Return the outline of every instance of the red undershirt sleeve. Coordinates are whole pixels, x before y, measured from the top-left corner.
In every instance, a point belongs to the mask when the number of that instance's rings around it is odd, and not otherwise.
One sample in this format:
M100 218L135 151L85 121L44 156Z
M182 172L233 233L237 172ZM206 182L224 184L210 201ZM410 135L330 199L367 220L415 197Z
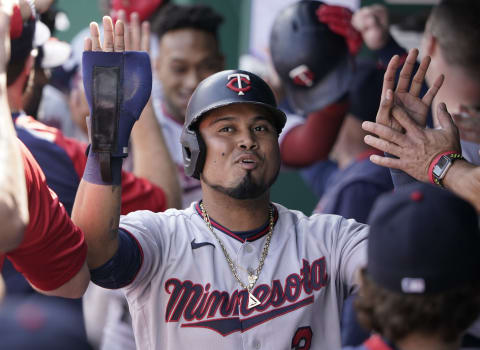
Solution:
M124 215L137 210L149 210L155 212L165 211L167 208L165 191L159 187L154 185L146 179L137 177L130 173L126 172L122 172L122 201L121 214Z
M87 247L82 231L72 223L65 209L54 192L48 188L45 177L39 166L25 146L21 143L21 148L24 161L27 189L30 221L24 234L24 238L20 246L6 255L18 271L24 275L35 287L45 291L57 289L75 276L81 269L86 259Z
M307 118L305 124L297 126L290 130L283 140L280 147L282 160L285 165L293 167L302 167L310 165L317 161L327 159L335 141L338 133L348 109L348 103L344 102L339 102L328 106L320 111L310 113Z
M163 189L153 184L146 179L137 177L131 173L122 171L122 205L121 214L124 215L137 210L149 210L155 212L165 211L167 207L166 195ZM55 143L64 149L71 159L79 178L82 178L87 159L85 152L87 145L76 140L65 137L58 131L55 139Z

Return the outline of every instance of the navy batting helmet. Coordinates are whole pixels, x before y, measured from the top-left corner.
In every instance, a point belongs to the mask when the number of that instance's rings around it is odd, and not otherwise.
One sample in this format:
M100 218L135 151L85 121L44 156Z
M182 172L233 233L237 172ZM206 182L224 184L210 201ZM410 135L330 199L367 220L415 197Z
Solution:
M185 121L180 140L182 144L184 166L186 174L199 179L203 166L205 158L205 145L198 131L198 124L201 118L208 112L221 107L234 104L252 104L262 106L272 113L278 134L280 133L286 122L286 117L284 113L277 108L275 98L271 89L261 78L254 74L243 70L227 70L216 73L205 79L199 84L191 97L187 107Z
M327 25L319 21L315 11L324 3L319 1L305 0L293 4L283 9L277 16L272 27L270 39L270 51L274 67L285 86L288 100L297 111L308 113L326 106L325 95L329 95L329 104L345 93L349 83L350 73L348 48L344 38L330 30ZM337 75L331 76L336 71Z

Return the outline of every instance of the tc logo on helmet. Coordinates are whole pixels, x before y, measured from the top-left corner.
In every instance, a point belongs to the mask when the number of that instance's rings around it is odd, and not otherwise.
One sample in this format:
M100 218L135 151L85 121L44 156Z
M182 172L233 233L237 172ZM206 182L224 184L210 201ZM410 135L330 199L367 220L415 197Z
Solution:
M229 80L228 84L226 86L230 89L236 92L238 92L238 95L244 95L245 92L251 89L251 84L249 75L245 74L237 73L232 74L228 75L227 79Z
M311 87L313 84L315 75L314 74L307 66L303 64L293 69L289 72L289 76L293 81L296 85Z

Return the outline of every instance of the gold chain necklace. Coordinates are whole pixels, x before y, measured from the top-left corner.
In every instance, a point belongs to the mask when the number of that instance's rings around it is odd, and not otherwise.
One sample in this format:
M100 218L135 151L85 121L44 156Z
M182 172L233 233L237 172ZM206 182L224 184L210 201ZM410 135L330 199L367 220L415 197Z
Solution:
M267 257L273 231L273 211L272 206L269 211L269 229L260 259L258 267L252 272L248 271L248 285L242 282L238 274L238 269L236 265L230 257L225 246L222 241L215 232L213 228L208 214L202 202L200 206L205 223L216 239L221 247L227 262L235 279L237 280L241 287L247 290L249 297L247 308L250 309L260 304L260 302L251 292L257 281L264 264L265 259Z

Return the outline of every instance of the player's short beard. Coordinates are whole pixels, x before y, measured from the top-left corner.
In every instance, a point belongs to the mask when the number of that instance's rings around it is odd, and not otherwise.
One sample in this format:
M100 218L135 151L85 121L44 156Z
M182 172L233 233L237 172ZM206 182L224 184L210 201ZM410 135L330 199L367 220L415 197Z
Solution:
M213 189L225 194L232 198L240 200L254 199L259 197L265 193L273 184L278 176L279 172L279 168L275 174L275 175L270 181L257 183L252 176L251 171L247 171L245 175L242 179L240 183L234 187L227 188L223 186L211 184L202 176L203 182Z

